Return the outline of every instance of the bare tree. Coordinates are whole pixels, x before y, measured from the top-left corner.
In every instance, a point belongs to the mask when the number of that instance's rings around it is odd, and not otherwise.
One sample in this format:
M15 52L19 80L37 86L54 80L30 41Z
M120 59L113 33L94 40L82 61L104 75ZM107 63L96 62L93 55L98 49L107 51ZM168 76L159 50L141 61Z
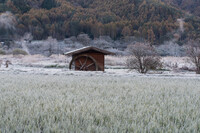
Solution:
M189 41L187 47L186 46L187 51L187 55L190 57L190 61L194 63L196 67L196 73L199 74L200 74L200 44L196 41Z
M154 48L149 45L142 43L138 43L134 45L129 45L128 48L127 48L131 56L130 57L127 61L127 65L129 69L135 69L140 73L146 73L150 70L154 70L162 66L162 64L159 57L154 49Z
M57 39L51 38L53 37L49 37L47 38L49 39L45 40L44 45L45 50L43 51L47 52L48 55L46 55L50 57L52 54L55 54L59 52L59 49Z

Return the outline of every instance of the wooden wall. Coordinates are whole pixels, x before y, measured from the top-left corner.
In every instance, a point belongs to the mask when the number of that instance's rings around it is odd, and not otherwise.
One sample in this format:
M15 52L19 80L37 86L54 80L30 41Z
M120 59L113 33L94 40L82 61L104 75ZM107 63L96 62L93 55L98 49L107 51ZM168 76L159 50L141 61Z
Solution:
M98 71L104 71L105 67L104 64L105 66L105 61L104 57L105 55L99 52L93 51L89 51L75 55L73 55L73 59L74 58L81 55L88 55L92 57L96 60L98 67ZM91 67L91 70L92 71L95 71L93 70L92 69ZM78 64L78 62L74 63L77 64Z

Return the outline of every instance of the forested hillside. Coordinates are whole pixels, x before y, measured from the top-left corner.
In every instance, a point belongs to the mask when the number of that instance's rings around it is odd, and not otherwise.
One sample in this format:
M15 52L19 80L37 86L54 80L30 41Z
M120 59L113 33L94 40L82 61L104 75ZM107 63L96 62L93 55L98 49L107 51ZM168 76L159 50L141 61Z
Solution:
M165 2L174 6L182 9L186 11L188 11L193 14L199 16L200 16L200 0L162 0Z
M91 38L95 38L104 35L110 36L113 39L118 39L123 37L130 36L140 37L144 38L153 44L159 44L166 40L172 39L175 35L180 42L187 39L191 38L193 39L200 38L200 18L193 16L186 16L182 11L159 0L0 0L0 12L11 11L16 17L16 29L14 32L20 35L22 35L27 32L31 32L34 38L38 40L45 39L49 36L59 39L61 39L72 36L76 36L81 33L87 33ZM181 35L177 37L177 32L179 32L179 24L176 20L180 18L185 18L184 31ZM8 34L1 26L0 35Z

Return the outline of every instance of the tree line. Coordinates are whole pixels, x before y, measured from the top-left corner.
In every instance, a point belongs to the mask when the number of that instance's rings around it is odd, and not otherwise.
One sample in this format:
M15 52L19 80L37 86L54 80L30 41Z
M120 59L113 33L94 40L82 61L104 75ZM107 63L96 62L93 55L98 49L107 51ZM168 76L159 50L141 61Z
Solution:
M82 33L88 34L91 38L95 38L101 36L109 36L114 40L128 36L142 37L152 44L159 44L166 40L169 40L175 36L177 31L179 27L179 23L177 23L177 19L184 16L183 12L169 5L165 4L159 0L88 0L19 0L0 0L0 13L8 10L12 12L17 17L16 32L17 34L22 35L28 32L32 33L34 39L39 40L45 39L51 36L58 39L63 39L72 36L76 36ZM178 41L181 42L190 38L195 39L200 37L199 29L200 25L200 20L196 17L188 17L185 21L185 32L180 35Z

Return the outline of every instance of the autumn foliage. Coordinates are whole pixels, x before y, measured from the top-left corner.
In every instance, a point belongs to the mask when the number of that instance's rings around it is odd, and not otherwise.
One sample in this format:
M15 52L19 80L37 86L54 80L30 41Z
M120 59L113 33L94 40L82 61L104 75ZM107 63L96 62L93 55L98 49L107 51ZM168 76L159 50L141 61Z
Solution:
M0 0L0 13L8 10L15 14L18 22L17 27L17 33L21 35L25 34L27 32L31 32L34 38L35 39L39 40L48 38L48 36L52 36L54 38L61 39L72 36L76 36L82 33L88 34L91 38L95 38L104 35L109 36L113 39L118 39L127 36L132 36L145 38L147 40L152 44L150 45L159 44L166 40L172 39L173 32L177 30L179 26L176 19L183 17L184 13L180 10L169 5L165 4L159 0L98 0ZM198 27L200 26L199 20L194 18L190 18L185 20L185 29L186 31L181 40L187 39L188 37L197 38L200 36L198 31Z

